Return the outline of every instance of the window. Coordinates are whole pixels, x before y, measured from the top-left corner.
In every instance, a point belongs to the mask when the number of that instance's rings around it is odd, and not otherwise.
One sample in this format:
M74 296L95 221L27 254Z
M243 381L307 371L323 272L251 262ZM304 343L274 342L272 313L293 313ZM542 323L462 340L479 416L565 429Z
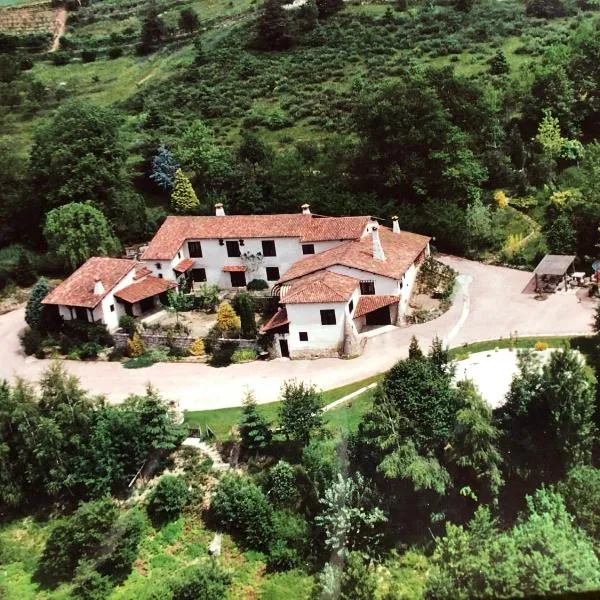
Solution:
M321 322L322 325L336 325L336 319L335 310L331 309L320 310Z
M192 280L195 282L206 282L206 270L203 268L195 268L193 269L192 270Z
M276 256L276 253L275 242L271 240L263 240L262 243L262 250L263 256L268 257L272 257Z
M163 278L163 274L161 272L160 274L159 272L158 276L161 280Z
M354 306L353 300L351 300L348 306L349 313L352 314L352 313Z
M240 252L239 242L237 241L227 241L226 244L227 249L227 253L229 257L240 257L241 253Z
M161 270L162 266L160 262L156 262L158 263L155 263L155 266L157 270Z
M110 307L110 312L114 312L115 311L115 307L114 304L111 304Z
M314 254L315 252L314 244L303 244L302 247L302 251L304 255Z
M267 281L276 281L280 278L279 269L278 267L266 267L266 271Z
M299 340L304 342L308 341L308 333L306 332L299 332Z
M242 287L246 286L246 280L245 273L243 272L232 272L230 273L231 279L231 283L232 287Z
M180 251L177 253L177 256L180 260L181 256L181 252Z
M189 255L191 258L195 258L202 257L202 251L201 242L188 242L188 247Z
M360 291L362 295L374 295L375 293L375 284L373 280L367 280L363 281L360 281Z

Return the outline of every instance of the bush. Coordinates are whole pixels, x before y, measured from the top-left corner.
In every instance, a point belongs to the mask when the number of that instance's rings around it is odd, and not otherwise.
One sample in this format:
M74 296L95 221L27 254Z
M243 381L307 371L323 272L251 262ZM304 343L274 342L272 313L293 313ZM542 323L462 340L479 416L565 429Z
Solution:
M84 342L79 348L79 357L82 359L87 359L96 358L101 348L96 342Z
M43 339L42 335L39 330L28 327L23 332L20 337L21 344L24 352L27 356L38 354L41 350Z
M231 362L236 364L256 360L257 354L255 350L251 348L236 349L231 356Z
M272 515L273 509L263 491L247 476L235 473L226 473L217 485L211 503L211 512L216 525L237 536L245 546L259 550L266 550L270 546L273 530Z
M151 366L156 363L166 361L168 358L168 350L163 348L153 348L140 356L129 360L123 363L123 367L130 369L143 368Z
M235 342L223 342L214 347L211 355L210 362L211 365L217 367L222 367L231 364L233 356L236 350L237 346Z
M197 357L205 355L205 348L204 343L202 339L198 338L192 343L189 349L189 355Z
M131 337L137 330L136 322L133 316L127 315L122 315L119 319L118 323L120 328Z
M160 480L150 496L148 507L148 512L155 521L160 523L176 519L189 498L189 493L186 484L182 478L170 475L165 475Z
M55 66L61 66L65 65L69 63L71 57L69 53L60 51L52 53L52 61Z
M589 466L579 466L568 472L566 478L558 484L558 490L565 500L565 504L568 510L575 518L576 525L588 533L596 542L600 542L600 469Z
M121 47L116 46L109 49L108 54L109 59L113 60L118 58L122 56L123 55L123 51Z
M240 330L240 319L229 302L222 302L219 306L217 312L217 324L220 330L224 333L234 334Z
M74 598L81 600L103 600L109 596L112 589L113 585L109 577L102 575L95 570L91 561L82 561L77 568L73 582L74 584L72 592Z
M214 562L209 565L195 566L187 569L171 584L172 596L172 600L222 600L225 596L227 587L231 582L230 576L219 568Z
M194 308L211 312L214 312L219 302L219 290L218 286L211 284L203 283L195 289L193 298L194 302Z
M265 280L259 279L253 279L246 286L248 291L260 291L265 290L269 288L269 284Z
M307 548L307 540L310 540L308 523L302 516L291 511L276 511L273 515L273 539L269 550L268 567L271 570L289 570L301 566L302 560Z
M88 63L96 61L97 53L95 50L90 49L86 49L81 52L81 59L83 63Z
M281 460L272 467L269 472L268 484L269 486L268 494L272 502L281 506L288 506L293 503L297 497L298 493L296 485L296 477L293 467L286 461Z
M135 332L132 337L127 343L128 353L130 357L135 358L139 358L144 354L146 349L144 344L139 334L140 333Z
M548 349L548 344L544 342L539 341L535 343L534 350L537 351L543 351Z

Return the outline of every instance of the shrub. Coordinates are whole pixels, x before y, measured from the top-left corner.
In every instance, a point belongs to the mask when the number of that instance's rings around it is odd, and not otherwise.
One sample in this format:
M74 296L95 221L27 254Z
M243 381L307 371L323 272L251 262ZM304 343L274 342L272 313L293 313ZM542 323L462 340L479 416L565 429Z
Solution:
M101 348L96 342L84 342L79 348L79 357L82 359L87 359L96 358Z
M236 349L231 356L231 363L241 363L256 360L257 354L255 350L251 348Z
M123 54L123 49L120 47L115 46L109 49L108 54L109 59L113 60L118 58L122 56Z
M192 343L189 349L189 355L197 357L205 355L205 350L204 343L202 339L198 338Z
M133 316L127 315L122 315L119 319L118 323L120 328L131 337L137 330L136 322Z
M135 332L132 337L127 343L128 351L129 356L133 358L139 358L144 354L145 350L145 346L139 334L140 333Z
M269 486L268 494L272 502L278 505L287 506L294 502L298 492L296 485L296 479L293 467L286 461L281 460L272 467L269 472L268 484Z
M260 279L252 279L247 285L247 289L250 291L261 291L269 288L269 284L264 280Z
M194 308L213 312L216 308L219 302L219 290L218 286L211 284L203 283L195 289L194 296Z
M535 343L534 350L537 351L543 351L548 349L548 343L539 341Z
M52 61L55 66L60 66L65 65L69 63L71 57L69 53L60 51L52 53Z
M109 596L112 589L113 585L109 577L102 575L94 569L92 561L82 561L77 567L73 581L74 586L72 592L74 598L81 600L103 600Z
M37 354L40 352L43 340L42 334L39 331L39 330L28 327L23 332L20 337L21 344L24 352L27 356Z
M564 480L558 484L558 490L564 498L567 509L575 518L575 523L593 538L596 542L600 542L600 470L591 466L579 466L568 472Z
M239 536L241 542L248 547L260 550L265 550L269 547L272 537L272 507L263 491L247 476L235 473L226 473L217 485L211 503L211 513L216 524L224 530Z
M307 521L300 515L290 511L276 511L273 515L273 539L269 551L269 555L267 563L270 570L289 570L301 566L302 560L306 550L306 542L309 538L309 529Z
M81 52L81 58L82 62L87 63L93 62L95 61L97 56L97 52L94 50L90 49L86 49Z
M42 323L42 316L46 306L42 304L42 301L50 291L50 286L45 278L40 278L33 287L29 295L25 311L25 320L30 327L35 328L40 328Z
M218 346L214 347L211 355L210 364L217 367L226 366L231 363L233 355L236 350L236 342L221 342Z
M251 296L246 292L238 292L234 298L233 305L236 312L240 317L242 336L247 339L252 339L256 337L257 333L256 318L255 318L253 302Z
M172 596L172 600L222 600L225 596L227 587L231 582L230 576L222 570L214 562L208 565L196 566L187 569L171 584Z
M148 512L154 520L160 523L172 520L178 517L183 507L189 499L189 493L186 485L183 479L179 477L170 475L166 475L161 478L151 494L148 506Z
M19 286L26 287L31 285L36 282L37 276L32 261L28 253L24 251L19 254L19 258L13 273L13 279Z
M130 369L143 368L151 366L156 363L167 360L168 356L168 350L163 348L153 348L140 356L135 358L132 358L124 363L123 364L124 367Z
M230 303L226 302L222 302L219 306L217 312L217 324L220 330L224 333L231 333L239 331L241 325L239 316L235 312Z

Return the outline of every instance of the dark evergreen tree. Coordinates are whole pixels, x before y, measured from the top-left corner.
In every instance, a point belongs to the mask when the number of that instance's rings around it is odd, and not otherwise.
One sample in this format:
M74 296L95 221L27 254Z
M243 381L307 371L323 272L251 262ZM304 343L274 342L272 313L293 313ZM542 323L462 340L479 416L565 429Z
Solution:
M325 19L329 17L337 12L343 8L344 4L344 0L316 0L316 4L318 9L319 18Z
M505 55L500 48L490 60L490 73L493 75L500 75L508 73L510 69L510 67Z
M417 338L413 335L410 342L408 351L408 355L409 359L414 359L423 358L423 353L419 345Z
M29 295L25 311L25 320L30 327L34 329L39 329L42 323L42 316L44 311L45 305L42 304L42 300L49 294L51 288L47 280L42 277L34 285Z
M199 25L199 18L197 12L192 8L188 7L181 10L179 15L179 19L178 23L181 30L189 34L197 30Z
M245 292L238 292L234 299L233 305L236 312L240 318L241 330L242 336L247 339L255 339L257 332L256 319L252 300L251 296Z
M269 51L280 51L289 49L293 45L294 41L292 30L292 23L289 14L282 7L282 0L266 0L263 6L263 11L258 21L255 44L258 49Z
M175 174L180 165L166 146L161 145L158 150L157 154L152 158L152 170L150 177L160 188L170 193L173 191Z
M142 24L140 43L139 50L141 54L147 54L156 50L162 45L166 32L166 27L164 21L160 18L158 5L156 0L150 0L147 12Z
M37 275L30 257L28 253L24 251L21 251L13 276L15 283L21 286L26 287L31 285L36 281Z

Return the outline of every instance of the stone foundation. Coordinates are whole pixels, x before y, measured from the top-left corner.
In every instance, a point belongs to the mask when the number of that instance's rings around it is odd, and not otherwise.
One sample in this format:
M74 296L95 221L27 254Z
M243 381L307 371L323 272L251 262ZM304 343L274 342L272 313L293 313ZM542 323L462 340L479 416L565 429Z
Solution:
M330 348L316 349L312 348L314 349L309 349L292 352L290 352L290 359L295 360L307 360L323 358L340 358L341 353L340 349L336 348Z

